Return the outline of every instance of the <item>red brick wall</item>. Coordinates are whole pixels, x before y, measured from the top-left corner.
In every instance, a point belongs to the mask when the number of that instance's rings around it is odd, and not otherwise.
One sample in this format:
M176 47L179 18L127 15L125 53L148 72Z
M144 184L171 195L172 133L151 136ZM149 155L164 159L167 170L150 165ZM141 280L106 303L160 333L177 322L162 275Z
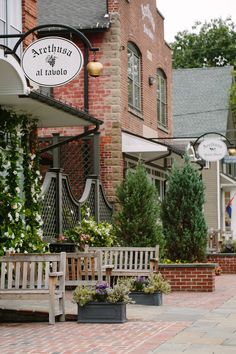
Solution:
M183 264L179 265L169 264L160 264L159 269L162 274L166 280L170 281L172 291L192 291L211 292L215 290L215 264L207 264Z
M26 32L37 25L37 0L22 0L22 32ZM25 45L27 45L31 43L33 39L33 35L31 35L27 37L25 41Z
M108 7L108 11L109 13L112 12L118 11L119 6L119 2L121 1L118 0L109 0L107 1Z
M155 0L150 1L136 0L129 3L125 1L121 1L120 12L120 19L122 23L121 30L120 50L121 56L121 66L122 70L121 75L122 99L121 97L122 111L122 127L132 132L143 135L143 124L152 129L157 131L156 91L156 84L150 86L148 83L148 76L156 76L157 67L161 69L166 73L168 88L168 95L167 99L169 104L168 115L169 135L172 135L172 119L171 96L172 77L171 54L170 48L166 44L164 40L164 21L162 16L157 12ZM141 53L142 59L142 92L143 120L127 111L128 100L127 73L127 44L130 40L137 46ZM150 18L144 16L142 11L143 7L151 13ZM158 137L166 136L165 132L158 130ZM153 37L153 39L144 31L148 29Z
M236 274L236 254L211 254L207 255L207 257L208 261L211 262L217 263L221 266L222 270L223 273L230 274Z

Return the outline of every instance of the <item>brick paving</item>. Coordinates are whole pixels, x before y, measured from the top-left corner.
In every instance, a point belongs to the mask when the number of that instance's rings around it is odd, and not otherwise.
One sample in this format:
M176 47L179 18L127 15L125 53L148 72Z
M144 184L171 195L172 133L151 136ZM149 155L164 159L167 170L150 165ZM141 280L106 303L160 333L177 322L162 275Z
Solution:
M202 354L209 353L230 353L236 350L235 330L236 314L236 275L222 275L216 278L216 291L212 293L196 293L174 292L164 297L164 302L163 306L128 305L127 312L128 322L121 324L79 324L75 321L68 321L51 326L47 322L33 323L0 323L0 354L44 354L74 354L78 353L89 354L119 354L134 353L138 354L159 353L181 353L190 354L198 352ZM67 292L67 313L72 315L76 313L76 305L71 303L71 293ZM214 328L219 328L222 334L220 338L219 333L214 337Z

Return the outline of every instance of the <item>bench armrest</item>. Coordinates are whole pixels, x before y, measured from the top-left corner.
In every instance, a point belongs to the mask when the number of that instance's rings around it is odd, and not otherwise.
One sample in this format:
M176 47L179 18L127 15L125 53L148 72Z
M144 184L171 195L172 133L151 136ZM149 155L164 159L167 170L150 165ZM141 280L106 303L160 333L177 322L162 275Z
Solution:
M105 269L106 277L106 281L110 286L111 284L111 279L112 271L114 268L114 266L112 265L105 265L101 268Z
M106 270L110 270L114 269L114 265L110 265L106 264L108 265L103 265L102 268Z
M150 271L153 272L157 272L158 270L158 258L151 258L150 261Z
M59 277L64 275L64 272L60 271L61 272L51 272L49 273L49 277Z

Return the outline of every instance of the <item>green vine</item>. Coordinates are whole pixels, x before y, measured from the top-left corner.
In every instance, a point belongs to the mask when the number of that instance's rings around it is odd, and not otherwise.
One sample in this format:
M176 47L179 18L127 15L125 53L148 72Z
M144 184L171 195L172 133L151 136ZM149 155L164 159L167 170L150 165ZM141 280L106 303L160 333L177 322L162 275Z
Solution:
M39 159L36 140L32 133L36 128L36 122L31 120L26 115L18 115L5 109L0 106L0 207L0 254L4 254L6 251L15 252L44 252L46 244L42 241L42 221L40 213L41 206L40 199L40 188L39 181L40 175L38 167L39 165Z

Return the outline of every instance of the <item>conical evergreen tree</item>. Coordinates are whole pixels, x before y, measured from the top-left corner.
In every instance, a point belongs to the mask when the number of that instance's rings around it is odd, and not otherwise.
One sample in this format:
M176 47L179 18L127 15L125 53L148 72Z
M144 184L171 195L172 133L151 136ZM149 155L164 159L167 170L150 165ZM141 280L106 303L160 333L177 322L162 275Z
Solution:
M161 216L163 227L163 231L166 244L166 256L173 261L180 260L185 260L190 262L197 261L203 261L205 257L207 238L207 228L203 212L204 196L204 186L198 171L195 170L192 165L187 156L184 156L184 165L181 167L174 166L168 179L168 185L165 197L162 206Z
M128 170L125 178L122 184L117 187L117 197L120 208L114 215L114 223L117 237L124 245L131 246L154 246L159 244L160 248L160 253L163 248L163 239L162 230L160 222L160 204L158 197L157 190L148 177L146 170L143 164L139 162L135 171Z

